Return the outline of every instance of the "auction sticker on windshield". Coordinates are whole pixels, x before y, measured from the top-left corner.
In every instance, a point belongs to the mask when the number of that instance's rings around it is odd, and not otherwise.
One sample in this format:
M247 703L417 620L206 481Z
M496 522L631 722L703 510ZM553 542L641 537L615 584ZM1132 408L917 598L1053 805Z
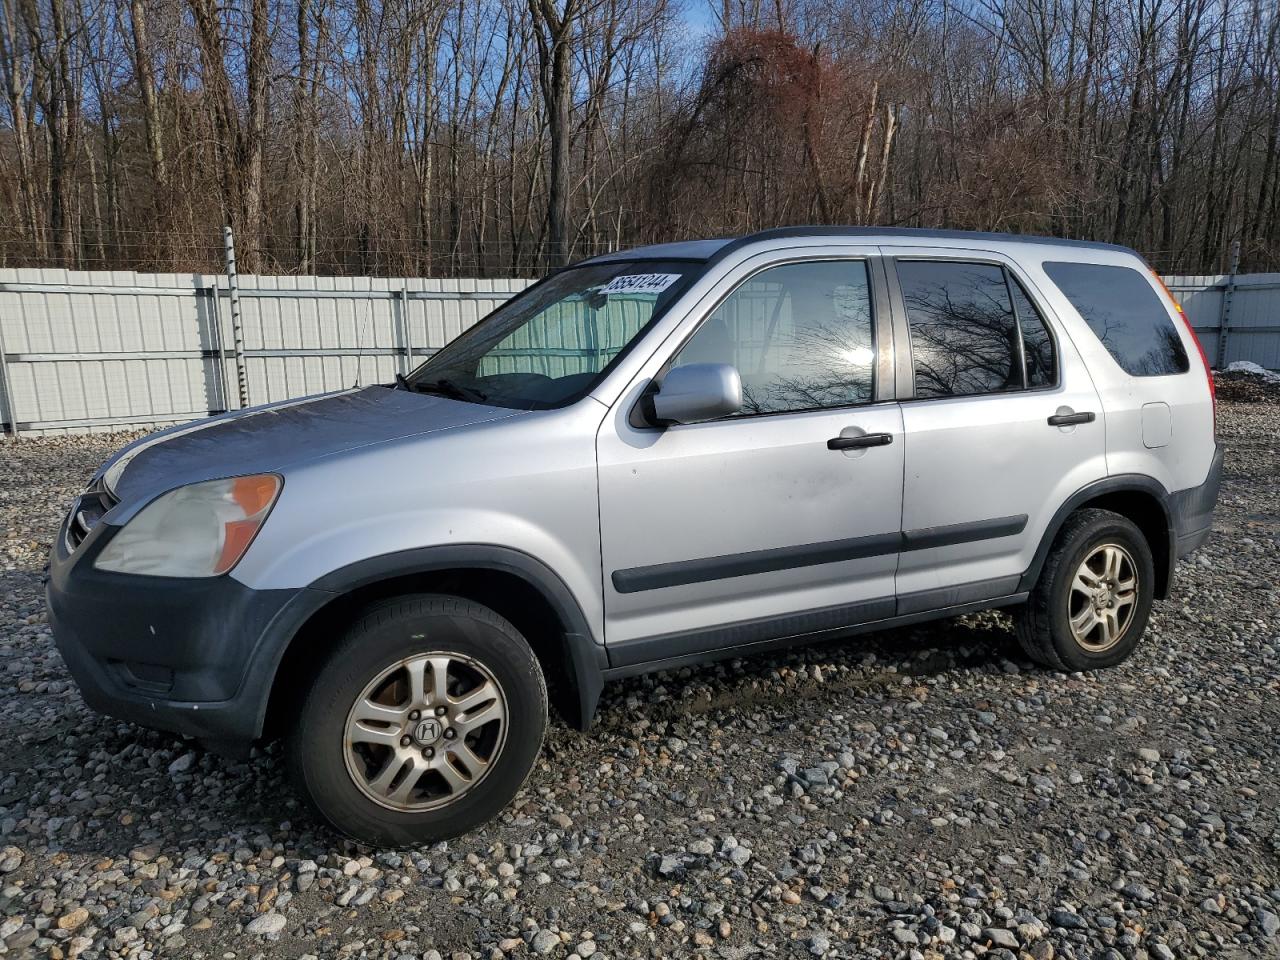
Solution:
M640 274L624 275L616 277L603 287L599 288L598 292L605 294L625 293L636 294L657 294L666 290L671 284L680 279L680 274L658 274Z

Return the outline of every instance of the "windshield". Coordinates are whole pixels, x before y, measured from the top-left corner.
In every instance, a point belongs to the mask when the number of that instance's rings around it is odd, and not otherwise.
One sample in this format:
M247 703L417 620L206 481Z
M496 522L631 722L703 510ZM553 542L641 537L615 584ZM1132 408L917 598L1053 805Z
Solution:
M616 361L675 300L702 265L691 262L640 260L573 267L559 272L504 304L443 348L399 384L405 388L499 406L534 410L565 405L586 396Z

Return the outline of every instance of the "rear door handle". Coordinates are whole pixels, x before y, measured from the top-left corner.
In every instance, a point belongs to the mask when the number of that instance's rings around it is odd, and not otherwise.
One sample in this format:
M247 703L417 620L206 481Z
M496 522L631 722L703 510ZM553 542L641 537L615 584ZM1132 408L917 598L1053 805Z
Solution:
M827 441L827 449L832 450L841 450L856 449L887 445L891 443L893 438L891 433L873 433L856 436L838 436Z
M1094 412L1079 412L1081 413L1057 414L1049 416L1047 420L1048 424L1052 426L1066 426L1092 422L1096 419Z

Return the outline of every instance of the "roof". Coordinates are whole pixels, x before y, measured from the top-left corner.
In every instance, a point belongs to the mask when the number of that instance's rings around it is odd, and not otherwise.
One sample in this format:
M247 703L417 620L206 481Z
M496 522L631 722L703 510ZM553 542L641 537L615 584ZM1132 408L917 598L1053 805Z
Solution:
M886 227L824 226L792 226L761 231L737 237L685 241L642 246L598 256L583 262L594 263L639 259L668 259L709 261L723 256L746 245L784 239L820 238L936 240L958 240L976 242L1033 243L1057 246L1092 248L1131 253L1130 248L1108 243L1028 235L954 230Z
M646 245L617 251L595 256L581 262L588 263L596 263L638 259L665 259L706 261L710 259L727 245L736 242L736 238L705 239Z

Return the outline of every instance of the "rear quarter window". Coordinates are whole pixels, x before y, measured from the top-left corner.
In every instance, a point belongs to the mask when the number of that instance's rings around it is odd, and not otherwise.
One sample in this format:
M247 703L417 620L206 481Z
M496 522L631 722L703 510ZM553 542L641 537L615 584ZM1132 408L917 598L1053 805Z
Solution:
M1163 303L1143 273L1127 267L1069 262L1044 262L1043 267L1048 276L1067 298L1123 370L1133 376L1156 376L1186 373L1189 368L1189 361L1178 332Z

